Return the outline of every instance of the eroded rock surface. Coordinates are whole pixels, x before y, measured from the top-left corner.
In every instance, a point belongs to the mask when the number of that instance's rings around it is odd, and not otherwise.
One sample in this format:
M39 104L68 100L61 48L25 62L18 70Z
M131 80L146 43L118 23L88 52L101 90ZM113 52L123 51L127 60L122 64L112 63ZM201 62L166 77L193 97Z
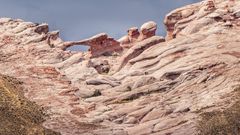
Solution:
M88 39L81 40L81 41L70 42L66 42L62 45L63 47L61 48L65 49L71 46L76 45L81 45L90 46L89 50L91 58L92 57L96 57L102 55L111 55L112 53L122 51L122 47L121 47L119 42L110 37L105 33L100 33Z
M125 36L124 36L118 40L120 42L121 46L125 48L129 48L133 46L138 42L144 41L144 40L152 37L156 35L157 25L155 22L151 21L144 23L140 28L140 32L137 27L134 27L130 28L127 32L129 33Z
M138 32L137 28L130 28L125 43L128 47L123 47L122 42L116 41L105 34L101 34L86 40L78 42L66 42L60 39L57 32L49 32L46 24L38 24L5 18L0 18L0 73L15 77L23 82L26 97L47 109L50 117L44 124L44 126L66 135L144 135L148 134L159 135L191 135L196 133L196 123L201 113L217 109L222 109L228 107L230 103L234 102L234 88L240 85L240 59L239 34L240 30L239 17L240 1L215 0L214 2L204 1L177 9L167 15L165 21L167 29L167 42L163 37L155 36L156 24L145 25ZM66 46L83 43L92 47L92 52L74 52L65 50ZM108 55L103 51L109 46ZM115 52L111 47L116 48L121 50ZM139 40L143 33L146 37ZM94 51L93 47L101 47ZM89 59L89 55L95 56Z

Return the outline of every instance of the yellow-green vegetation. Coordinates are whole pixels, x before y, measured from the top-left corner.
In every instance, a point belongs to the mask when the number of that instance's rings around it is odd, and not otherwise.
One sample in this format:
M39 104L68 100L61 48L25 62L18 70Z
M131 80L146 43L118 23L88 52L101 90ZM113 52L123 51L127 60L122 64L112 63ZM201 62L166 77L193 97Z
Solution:
M237 101L230 107L222 111L218 111L208 112L201 114L201 120L199 121L198 122L197 128L199 132L199 135L240 135L240 87L237 87L235 90L236 94L235 92L236 96L235 97Z
M16 79L0 75L0 135L59 135L59 133L50 130L45 128L41 125L44 121L45 116L43 112L43 109L34 103L28 100L23 96L23 92L21 88L21 82L17 81Z

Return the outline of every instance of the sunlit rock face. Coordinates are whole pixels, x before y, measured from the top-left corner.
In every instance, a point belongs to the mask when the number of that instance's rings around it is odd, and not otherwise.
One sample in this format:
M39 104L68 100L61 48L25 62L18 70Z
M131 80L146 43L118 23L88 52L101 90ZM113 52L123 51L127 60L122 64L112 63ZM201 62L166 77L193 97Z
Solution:
M67 48L76 45L85 45L90 47L88 52L90 57L95 57L103 55L112 55L115 53L122 53L124 47L125 48L129 48L133 46L134 44L135 43L143 41L151 37L155 36L156 31L157 29L157 25L155 22L151 21L145 23L141 26L140 31L139 31L137 27L133 27L131 28L127 31L127 35L123 37L118 40L114 40L116 39L110 37L105 33L101 33L87 39L86 39L79 41L71 41L63 43L62 47L65 51L66 49Z
M113 134L120 135L144 135L148 134L163 135L167 134L178 135L189 135L196 134L196 123L201 113L221 108L227 108L234 100L234 87L239 86L240 74L239 65L240 51L239 41L240 23L240 1L235 1L217 0L213 1L204 1L177 9L166 15L165 23L168 37L164 38L155 34L157 24L153 22L148 22L139 28L134 27L129 29L125 37L116 40L104 33L79 41L63 41L59 36L58 31L50 32L46 24L36 24L17 19L0 18L0 73L17 78L23 83L24 92L26 97L47 109L49 117L42 125L65 135L109 135ZM66 48L73 45L88 45L91 49L87 52L78 52L66 51Z
M239 20L239 18L234 16L234 12L237 12L238 7L239 9L238 1L230 0L226 1L216 0L217 1L211 0L206 0L196 4L189 5L185 7L177 9L169 13L165 18L164 22L166 26L167 32L166 40L170 40L177 37L178 36L183 36L191 34L196 33L207 28L208 27L212 27L216 25L216 21L219 23L225 23L225 25L229 25L230 27L233 23L237 26L237 20Z
M117 52L122 50L122 47L121 47L119 42L110 37L105 33L101 33L99 34L94 36L88 39L83 40L78 42L81 44L84 44L90 46L89 52L90 52L92 57L94 57L102 55L110 55L114 52Z
M144 23L140 28L140 32L137 27L128 28L130 29L126 32L129 33L118 40L120 42L121 46L125 48L129 48L133 46L134 43L143 41L144 40L148 38L152 37L156 35L157 25L155 22L151 21Z
M140 29L140 39L138 40L143 40L149 38L153 36L155 36L155 35L157 28L157 24L155 22L151 21L149 22L148 22L142 25Z

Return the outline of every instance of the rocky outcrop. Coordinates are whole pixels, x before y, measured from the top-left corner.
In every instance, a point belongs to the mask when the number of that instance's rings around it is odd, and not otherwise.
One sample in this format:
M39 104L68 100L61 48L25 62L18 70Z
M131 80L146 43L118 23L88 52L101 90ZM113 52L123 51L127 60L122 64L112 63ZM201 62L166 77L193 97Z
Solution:
M133 27L128 30L128 35L124 36L118 40L124 48L129 48L133 46L135 42L140 42L148 38L155 36L157 28L157 24L155 22L151 21L145 23L141 26L140 31L139 31L137 27Z
M121 47L119 42L110 37L105 33L101 33L99 34L94 36L88 39L83 40L75 42L65 42L63 45L63 49L65 49L71 46L76 45L83 45L91 47L89 49L89 50L91 57L94 57L102 55L110 55L114 52L118 52L122 50L122 47Z
M140 31L140 35L139 40L143 40L149 38L153 36L155 36L157 28L157 24L155 22L151 21L146 23L145 23L141 26Z
M131 28L127 31L128 33L128 35L124 36L118 40L122 45L131 44L129 43L137 42L140 34L137 27L133 27Z
M212 27L217 24L214 22L223 23L218 25L222 25L227 26L238 25L235 18L234 20L234 16L235 16L233 12L237 12L236 10L237 2L235 1L228 1L224 2L211 0L206 0L199 3L187 6L186 7L177 9L168 14L165 18L164 22L166 26L167 32L166 40L170 40L179 36L186 36L206 29ZM221 8L217 8L218 5ZM217 2L217 6L216 5Z
M141 135L147 134L158 135L170 134L175 135L189 135L196 134L196 123L202 113L226 108L235 101L235 88L239 86L240 75L239 64L240 53L239 40L240 36L239 13L240 5L239 1L214 0L214 2L204 1L177 9L167 15L165 21L168 33L166 42L163 37L155 36L156 26L153 22L144 24L141 29L131 28L124 40L116 41L105 34L101 34L88 39L76 42L64 42L58 36L58 32L50 32L45 24L38 24L5 18L0 18L0 73L15 77L21 81L27 98L46 108L50 118L44 122L43 126L66 135ZM75 52L64 49L69 46L78 44L92 46L91 52Z
M157 29L157 25L155 22L151 21L142 25L139 32L137 27L130 28L128 31L128 35L127 35L123 37L117 41L110 37L105 33L101 33L94 36L90 38L79 41L74 41L64 42L61 46L62 49L65 50L69 47L76 45L80 45L89 46L89 57L95 57L103 55L107 56L108 55L114 55L114 53L120 53L123 51L123 47L126 48L130 48L134 43L142 41L155 35ZM45 26L45 24L40 27L37 28L37 33L40 33L40 31L45 31L45 33L48 32L48 27L47 30L44 30ZM48 39L49 44L51 45L50 43L50 39L51 39L55 36L49 36Z
M158 36L154 36L152 37L147 39L140 42L139 42L132 47L125 53L121 56L119 62L120 60L120 65L117 70L118 71L124 67L128 62L130 60L138 56L139 55L145 50L152 46L157 44L161 42L163 42L166 40L162 37Z
M188 23L196 17L192 16L194 15L195 10L199 9L199 4L193 4L195 5L190 5L186 8L187 7L180 8L173 11L166 15L164 22L165 26L166 26L167 32L166 40L170 40L174 38L176 38L176 34L179 30L178 29L182 29L187 26L184 25L188 25ZM183 24L183 26L177 29L177 28L176 28L178 24Z

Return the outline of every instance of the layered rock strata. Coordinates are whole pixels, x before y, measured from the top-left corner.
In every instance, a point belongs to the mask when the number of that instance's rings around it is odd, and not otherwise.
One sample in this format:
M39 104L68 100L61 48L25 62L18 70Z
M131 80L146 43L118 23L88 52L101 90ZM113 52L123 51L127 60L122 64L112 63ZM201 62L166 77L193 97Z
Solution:
M166 17L165 22L167 30L167 42L164 38L155 35L156 26L153 22L137 32L137 28L130 29L128 35L129 42L124 42L128 47L123 47L123 42L117 41L103 34L78 42L66 42L60 39L58 31L49 32L46 24L36 24L17 19L0 18L0 73L18 78L23 84L25 96L45 108L50 118L42 125L65 135L144 135L148 134L157 135L189 135L196 134L196 123L202 113L227 108L230 104L235 102L235 88L239 87L240 73L240 49L239 45L240 19L239 11L240 7L240 1L214 0L214 6L208 1L204 1L177 9L169 13ZM93 47L90 52L72 52L65 48L77 44L84 44ZM112 48L105 52L108 47Z
M128 30L128 35L124 36L118 40L120 42L121 46L125 48L129 48L133 46L134 43L143 41L144 40L148 38L152 37L156 35L157 25L155 22L151 21L144 23L140 28L140 32L137 27L133 27Z

